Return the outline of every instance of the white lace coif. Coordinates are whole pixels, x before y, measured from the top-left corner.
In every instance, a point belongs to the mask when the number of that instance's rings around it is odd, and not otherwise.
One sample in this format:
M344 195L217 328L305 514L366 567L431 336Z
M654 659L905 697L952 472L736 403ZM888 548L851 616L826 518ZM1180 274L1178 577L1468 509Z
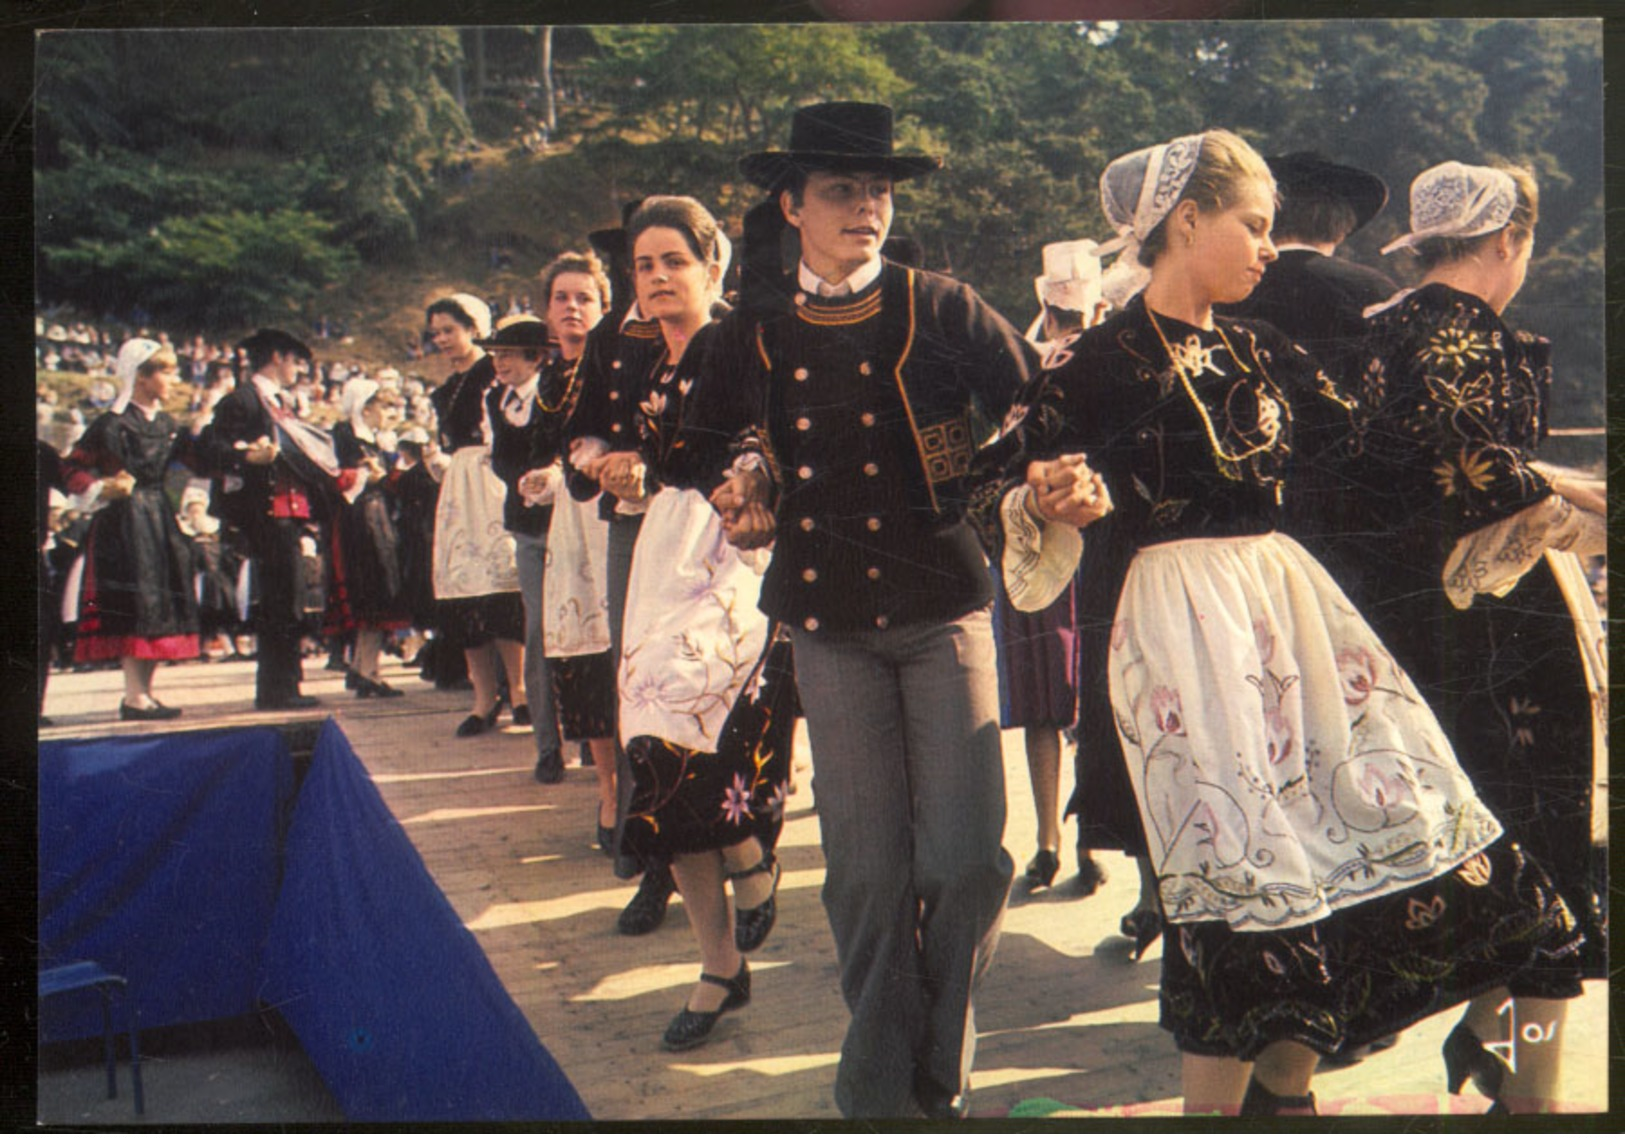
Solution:
M1139 263L1139 251L1144 240L1176 205L1196 166L1205 135L1195 133L1121 156L1108 165L1100 178L1101 208L1119 236L1099 248L1099 255L1119 254L1101 279L1105 297L1119 307L1145 287L1151 277L1148 269Z
M139 368L164 348L160 342L144 338L131 338L120 347L115 367L115 371L119 386L117 395L112 407L113 414L122 414L133 398L133 389Z
M1099 245L1090 238L1046 244L1042 249L1044 274L1034 280L1035 290L1041 303L1065 310L1089 313L1099 299L1102 270Z
M1468 238L1495 232L1508 224L1517 204L1518 191L1515 180L1503 170L1451 161L1429 168L1414 179L1410 189L1410 231L1384 247L1382 254L1413 247L1430 238Z

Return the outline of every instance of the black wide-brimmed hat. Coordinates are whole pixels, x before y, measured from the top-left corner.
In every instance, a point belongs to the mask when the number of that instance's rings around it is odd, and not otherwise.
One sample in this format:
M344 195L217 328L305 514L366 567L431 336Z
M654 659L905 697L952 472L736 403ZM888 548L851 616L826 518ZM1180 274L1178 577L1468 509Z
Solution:
M899 155L893 152L893 111L888 105L858 102L828 102L799 108L793 116L788 149L781 151L766 151L745 155L739 162L740 171L753 183L771 192L779 190L791 172L825 170L874 170L899 181L940 169L941 158L922 154Z
M485 348L514 348L538 350L546 347L549 342L549 334L546 324L539 318L532 316L516 316L499 327L490 337L473 341L479 346Z
M1298 151L1265 159L1284 198L1305 193L1334 197L1347 203L1354 212L1356 230L1371 221L1385 206L1389 193L1386 183L1377 175L1358 168L1333 162L1315 151Z
M261 328L237 344L239 348L251 355L280 353L304 359L308 362L313 359L313 352L304 342L287 332L272 328Z

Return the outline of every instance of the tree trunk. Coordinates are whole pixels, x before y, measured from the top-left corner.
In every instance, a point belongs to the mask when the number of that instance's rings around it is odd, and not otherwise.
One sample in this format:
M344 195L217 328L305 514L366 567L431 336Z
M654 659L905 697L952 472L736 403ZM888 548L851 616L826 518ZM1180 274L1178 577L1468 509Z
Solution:
M473 28L474 48L474 86L476 98L482 98L486 95L488 82L487 72L485 28L481 25Z
M550 135L557 132L557 123L554 87L552 69L552 48L553 26L544 26L539 29L539 78L543 88L545 104L545 122Z

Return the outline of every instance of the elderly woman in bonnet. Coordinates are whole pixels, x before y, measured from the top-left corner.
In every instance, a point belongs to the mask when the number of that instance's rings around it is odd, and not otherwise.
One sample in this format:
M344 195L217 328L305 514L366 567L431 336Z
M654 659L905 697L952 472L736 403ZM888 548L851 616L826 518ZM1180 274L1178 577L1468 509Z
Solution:
M385 631L405 628L410 624L400 547L390 489L391 473L379 439L387 420L399 406L398 398L374 380L360 375L346 381L341 402L342 417L332 428L334 447L341 470L337 482L344 501L337 513L332 545L332 579L329 589L325 631L329 636L352 632L356 639L349 682L359 698L391 698L404 694L381 680L378 661Z
M999 559L1016 605L1040 608L1069 580L1082 548L1087 616L1112 612L1105 641L1088 649L1078 683L1087 693L1101 670L1170 930L1162 958L1161 1019L1181 1050L1187 1112L1313 1113L1311 1082L1318 1056L1370 1043L1437 1011L1502 984L1536 978L1573 984L1576 939L1571 916L1477 797L1444 732L1403 671L1321 566L1276 527L1296 456L1351 428L1355 408L1308 356L1271 327L1215 316L1214 305L1245 298L1273 258L1274 183L1261 157L1230 132L1206 131L1116 159L1101 176L1102 203L1123 251L1105 278L1122 311L1054 348L1001 447L1015 446L1013 486L999 501ZM1520 1071L1555 1068L1555 1042L1520 1056Z
M437 509L433 554L433 590L447 611L441 627L463 647L473 688L473 709L455 730L458 737L471 737L495 727L501 707L500 674L506 672L517 724L529 723L524 703L523 646L525 627L513 538L503 524L507 487L490 466L491 430L486 408L486 393L498 382L492 360L475 340L490 338L490 305L472 294L460 293L430 303L426 313L431 336L453 371L431 396L437 416L440 448L450 457L442 477Z
M1420 173L1410 187L1411 227L1384 251L1413 250L1422 270L1421 284L1369 310L1361 384L1372 413L1346 471L1348 522L1333 559L1348 590L1447 726L1467 772L1509 833L1549 873L1586 933L1586 972L1607 975L1606 794L1596 784L1606 777L1606 651L1601 621L1577 555L1604 552L1603 484L1538 462L1535 450L1548 432L1547 398L1552 378L1548 342L1512 329L1501 316L1525 281L1539 208L1536 183L1526 170L1446 162ZM1480 1045L1511 1030L1493 997L1474 1003L1447 1045L1453 1089L1472 1073L1481 1090L1506 1102L1528 1093L1524 1049L1516 1054L1516 1074ZM1561 1020L1561 1004L1537 1016L1542 1025Z
M193 437L163 407L179 372L176 354L151 339L132 339L120 347L116 367L120 390L110 409L94 421L64 462L67 490L81 494L99 480L99 495L105 504L94 516L88 533L79 600L79 631L75 655L79 662L119 659L125 678L121 720L168 720L180 715L181 709L165 706L151 695L152 681L159 661L196 658L199 650L197 609L192 580L192 552L164 492L164 478L172 460L192 458Z

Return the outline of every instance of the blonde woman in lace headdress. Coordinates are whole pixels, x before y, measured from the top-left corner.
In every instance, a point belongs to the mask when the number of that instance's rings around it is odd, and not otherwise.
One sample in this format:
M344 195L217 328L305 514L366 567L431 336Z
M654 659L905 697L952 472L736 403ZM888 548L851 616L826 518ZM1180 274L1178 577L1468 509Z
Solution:
M1349 431L1355 408L1303 351L1269 326L1215 317L1212 306L1245 298L1273 260L1274 183L1262 158L1234 134L1211 130L1122 156L1102 174L1102 202L1122 252L1105 279L1119 313L1053 348L1002 445L1019 450L1010 468L1024 480L999 500L998 553L1015 604L1039 607L1071 576L1082 546L1086 615L1112 614L1103 641L1085 652L1084 667L1102 669L1168 923L1160 990L1161 1020L1184 1055L1183 1088L1187 1112L1313 1113L1310 1083L1318 1056L1372 1042L1445 1007L1512 980L1527 994L1563 996L1578 992L1573 918L1479 800L1436 719L1380 641L1318 563L1276 526L1299 459ZM1543 1107L1558 1051L1555 1039L1520 1056L1521 1109Z

